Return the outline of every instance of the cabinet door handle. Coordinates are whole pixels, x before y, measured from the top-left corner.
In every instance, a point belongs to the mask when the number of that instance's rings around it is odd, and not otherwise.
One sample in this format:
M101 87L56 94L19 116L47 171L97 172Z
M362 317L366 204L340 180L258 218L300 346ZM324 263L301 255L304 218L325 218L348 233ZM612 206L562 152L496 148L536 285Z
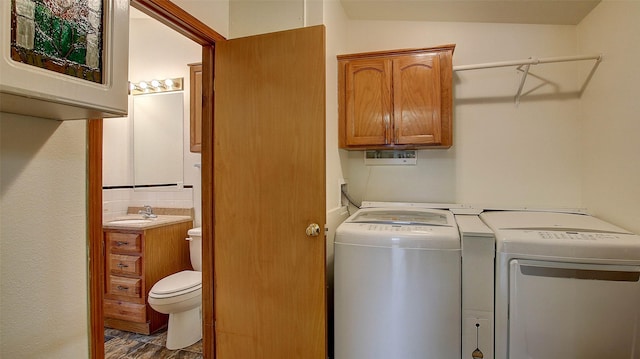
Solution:
M121 263L118 263L117 266L122 269L123 268L128 268L129 266L129 265Z
M129 287L120 285L119 286L118 284L117 289L121 291L125 291L129 289Z
M117 241L116 244L118 246L122 246L130 244L128 243L130 242L121 241Z

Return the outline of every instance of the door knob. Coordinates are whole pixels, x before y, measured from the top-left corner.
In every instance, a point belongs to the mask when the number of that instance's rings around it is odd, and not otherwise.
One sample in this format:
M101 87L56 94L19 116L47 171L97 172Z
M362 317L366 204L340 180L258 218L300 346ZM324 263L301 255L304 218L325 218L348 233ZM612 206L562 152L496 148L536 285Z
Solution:
M306 229L306 235L309 237L314 237L319 236L320 232L320 226L316 223L311 223Z

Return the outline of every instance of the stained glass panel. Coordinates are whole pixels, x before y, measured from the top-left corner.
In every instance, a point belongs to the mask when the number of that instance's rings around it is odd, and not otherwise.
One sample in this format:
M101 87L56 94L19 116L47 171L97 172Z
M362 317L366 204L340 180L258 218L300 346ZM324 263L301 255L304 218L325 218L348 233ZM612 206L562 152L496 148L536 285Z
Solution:
M98 83L103 83L102 69L103 55L103 0L11 0L11 56L13 60L71 76Z

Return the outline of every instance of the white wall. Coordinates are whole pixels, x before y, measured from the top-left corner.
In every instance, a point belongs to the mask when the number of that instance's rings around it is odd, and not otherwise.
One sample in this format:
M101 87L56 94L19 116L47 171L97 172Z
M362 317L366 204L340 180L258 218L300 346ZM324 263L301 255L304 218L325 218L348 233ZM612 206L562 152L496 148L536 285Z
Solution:
M346 36L348 20L340 3L336 1L325 1L323 12L323 22L326 27L326 197L326 206L329 216L332 210L341 206L341 198L339 180L344 178L341 156L342 152L338 148L338 99L337 95L338 83L338 70L336 56L346 51ZM332 222L332 218L328 218L328 222Z
M86 168L86 121L73 121L61 122L0 113L0 354L2 358L88 358L88 289L87 285Z
M305 23L305 10L303 1L258 1L231 0L229 7L229 38L235 38L253 35L297 28L303 27Z
M129 78L133 83L144 80L184 77L183 105L183 125L184 185L194 185L193 189L186 189L179 191L135 191L124 189L109 189L104 191L103 211L105 220L126 213L127 206L138 206L146 204L158 207L196 207L196 226L200 223L201 206L200 202L201 184L201 172L195 165L201 162L201 154L189 152L190 90L190 73L187 64L201 62L201 46L154 20L150 19L132 19L130 23ZM104 119L103 186L131 186L133 182L133 164L132 127L131 118ZM133 113L131 95L129 114Z
M520 79L519 73L513 68L457 72L454 76L454 145L449 149L418 151L418 165L401 167L381 166L365 166L361 150L347 153L347 172L349 191L356 200L427 202L446 202L518 206L581 207L581 146L578 111L579 101L575 93L581 73L575 69L575 64L532 66L519 107L515 105L514 98ZM348 51L353 53L380 50L427 47L450 43L457 44L453 59L454 65L462 65L540 57L576 55L576 26L378 21L349 21L347 32Z
M617 1L603 0L578 26L578 48L583 52L602 52L603 60L587 89L581 102L581 123L583 130L584 142L583 146L585 162L583 174L583 191L584 203L594 214L640 234L640 142L637 137L640 132L640 106L638 86L640 82L640 72L637 67L640 62L640 1Z
M261 0L254 0L250 1L242 0L229 0L229 38L235 38L253 35L299 28L307 26L323 24L326 17L324 13L325 4L336 1L310 0L271 0L267 1Z
M205 1L199 0L173 0L172 2L180 7L226 38L229 38L229 0L209 0Z

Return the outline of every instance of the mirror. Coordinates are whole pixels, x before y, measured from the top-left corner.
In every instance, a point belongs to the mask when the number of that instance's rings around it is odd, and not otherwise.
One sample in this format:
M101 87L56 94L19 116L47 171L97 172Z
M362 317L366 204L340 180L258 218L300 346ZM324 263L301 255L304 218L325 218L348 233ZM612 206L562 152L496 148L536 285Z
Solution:
M155 190L162 188L182 188L183 182L183 91L176 92L138 95L133 96L133 142L134 188L138 189L151 188Z

